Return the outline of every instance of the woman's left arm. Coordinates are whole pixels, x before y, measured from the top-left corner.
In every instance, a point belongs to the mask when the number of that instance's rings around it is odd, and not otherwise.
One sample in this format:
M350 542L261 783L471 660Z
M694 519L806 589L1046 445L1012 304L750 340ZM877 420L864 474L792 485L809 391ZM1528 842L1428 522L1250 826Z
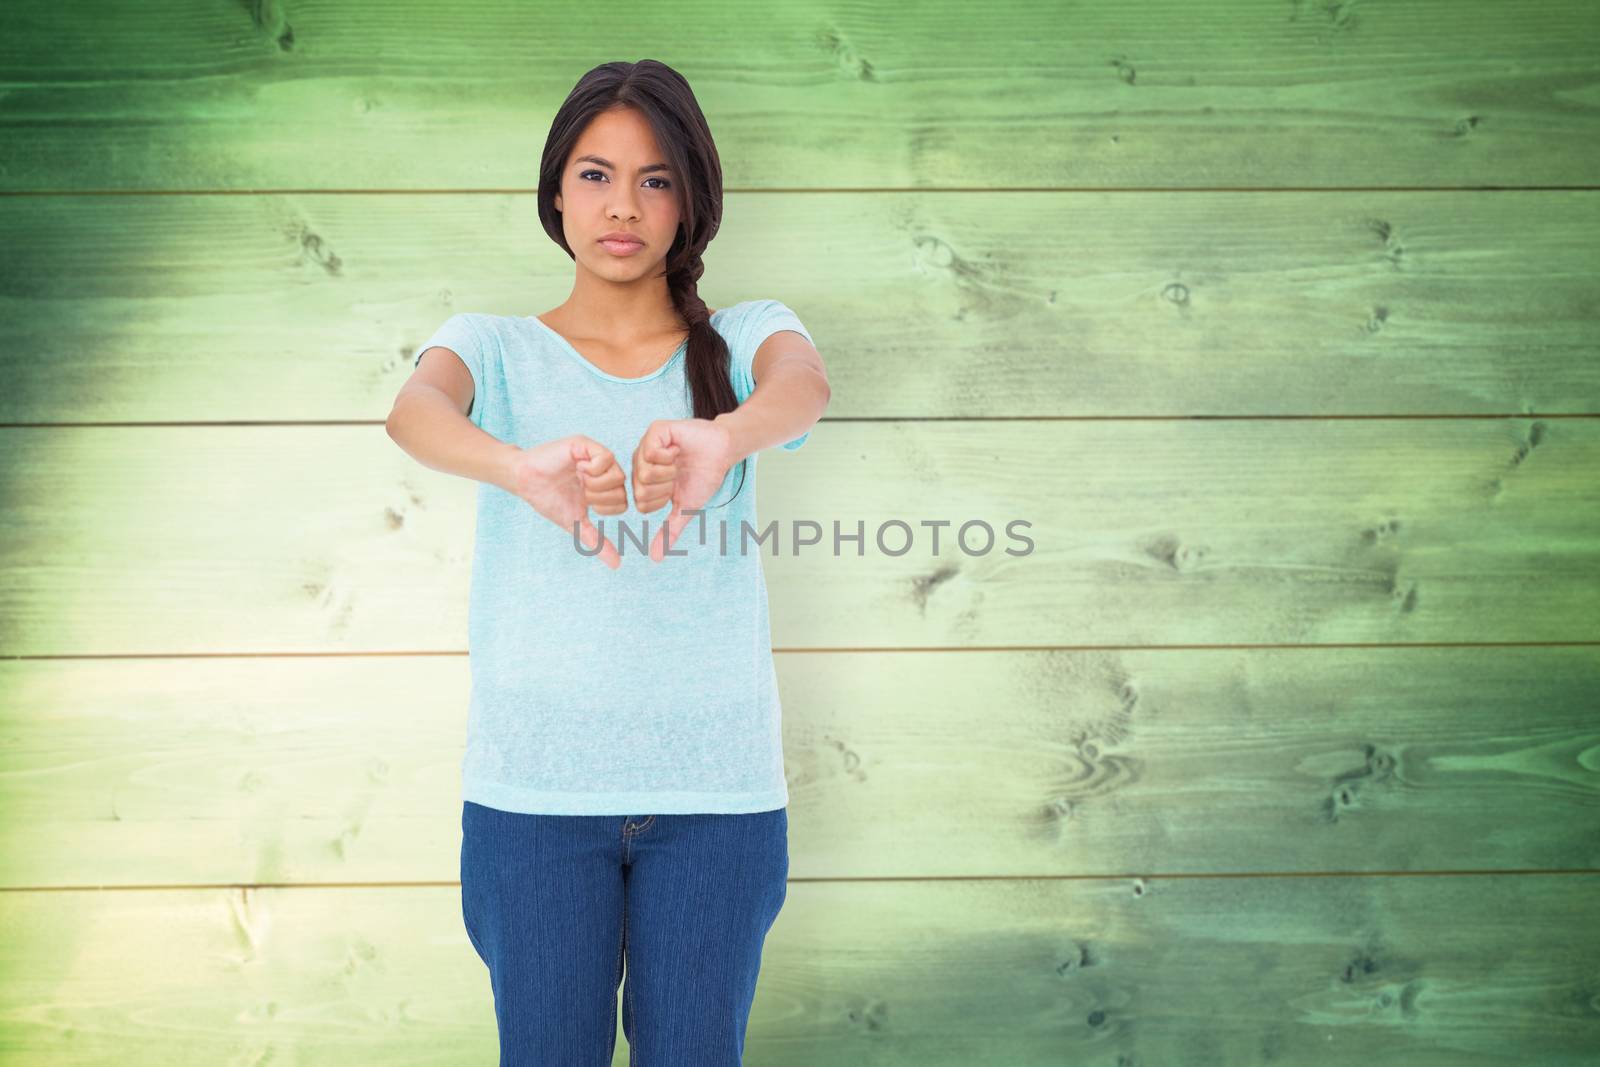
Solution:
M820 355L810 341L800 333L782 329L762 341L753 358L752 370L755 386L743 404L732 411L717 415L714 421L730 430L730 467L752 453L793 440L810 430L826 409L831 391Z

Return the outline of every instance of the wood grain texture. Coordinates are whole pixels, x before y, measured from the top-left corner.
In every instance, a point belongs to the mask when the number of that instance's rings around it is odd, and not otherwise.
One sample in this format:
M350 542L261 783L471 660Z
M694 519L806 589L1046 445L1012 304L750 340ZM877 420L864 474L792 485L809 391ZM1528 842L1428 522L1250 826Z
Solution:
M732 189L1445 186L1589 184L1600 167L1600 111L1596 106L1600 9L1581 0L1508 4L1487 0L1412 0L1388 5L1347 0L1158 0L1134 5L1006 0L976 9L963 2L763 5L754 20L748 4L640 5L600 28L553 4L300 4L278 0L198 6L179 0L129 5L12 0L7 5L8 156L0 190L530 189L550 116L581 73L606 60L659 57L683 71L709 118Z
M1590 641L1600 637L1600 420L1413 420L864 422L821 427L802 452L761 457L757 522L776 529L759 549L770 590L773 643L781 648ZM418 465L377 426L0 428L10 522L0 545L0 645L13 655L161 655L177 653L459 651L464 648L476 486ZM719 519L707 516L708 551L720 542ZM863 538L834 550L834 528ZM819 544L796 548L795 532L820 534ZM930 523L946 522L935 556ZM732 552L742 531L728 526Z
M1407 1067L1483 1067L1511 1063L1585 1067L1592 1061L1600 926L1573 922L1575 902L1600 891L1591 875L810 882L794 884L767 942L746 1045L746 1063L763 1065L981 1063L1042 1067L1071 1063L1319 1064L1344 1061ZM496 1046L487 977L462 932L456 886L413 885L303 889L161 889L0 894L1 1017L7 1019L7 1058L19 1063L493 1063ZM613 1064L629 1061L619 1037Z
M798 881L1297 874L1600 869L1600 803L1593 754L1600 749L1600 656L1594 648L1388 648L778 652L790 814L791 877ZM0 689L10 701L0 766L0 887L29 888L450 882L458 879L460 781L469 676L465 655L27 659L0 663Z
M1546 414L1600 411L1600 315L1592 269L1600 242L1600 199L1580 192L1329 192L1294 193L881 193L730 195L700 290L711 307L776 295L800 315L825 355L834 394L820 436L838 419ZM384 420L416 348L455 310L531 316L562 303L574 266L540 228L533 195L0 197L0 233L10 254L4 314L10 343L0 347L0 423Z
M537 225L533 187L548 119L581 72L608 59L659 56L688 76L716 134L728 195L700 293L711 306L776 296L801 314L827 362L834 399L804 451L766 453L759 514L778 525L782 554L765 556L782 699L794 883L767 943L747 1047L749 1064L1526 1067L1600 1063L1600 323L1595 250L1600 244L1600 6L1578 2L1270 0L883 5L636 5L596 20L550 4L17 3L0 16L0 471L0 1064L484 1064L495 1054L491 987L461 928L457 869L474 485L420 467L380 430L415 348L454 311L533 315L563 300L574 268ZM865 533L861 557L789 543L801 520ZM951 540L964 521L989 522L998 544L969 556ZM886 520L909 523L917 546L896 556L873 540ZM1032 553L1007 556L1009 520L1027 520ZM923 521L949 521L934 556Z

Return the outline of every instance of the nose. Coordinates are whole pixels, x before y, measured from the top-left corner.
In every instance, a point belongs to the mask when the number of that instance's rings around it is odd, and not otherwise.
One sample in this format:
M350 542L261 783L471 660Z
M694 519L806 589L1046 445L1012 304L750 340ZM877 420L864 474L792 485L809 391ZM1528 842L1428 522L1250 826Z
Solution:
M636 202L633 191L624 189L619 183L615 188L608 200L608 215L614 219L621 220L636 220L638 216Z

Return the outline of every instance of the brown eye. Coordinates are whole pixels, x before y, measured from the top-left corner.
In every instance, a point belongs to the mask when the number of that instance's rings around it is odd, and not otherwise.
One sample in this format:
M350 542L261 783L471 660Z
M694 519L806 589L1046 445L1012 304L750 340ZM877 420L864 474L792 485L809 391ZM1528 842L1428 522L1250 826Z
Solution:
M664 189L671 188L671 182L663 178L652 176L645 181L655 181L664 183L659 186L654 186L651 188ZM604 173L600 171L593 169L581 171L578 176L581 179L585 179L592 175L597 175L601 177L605 177Z

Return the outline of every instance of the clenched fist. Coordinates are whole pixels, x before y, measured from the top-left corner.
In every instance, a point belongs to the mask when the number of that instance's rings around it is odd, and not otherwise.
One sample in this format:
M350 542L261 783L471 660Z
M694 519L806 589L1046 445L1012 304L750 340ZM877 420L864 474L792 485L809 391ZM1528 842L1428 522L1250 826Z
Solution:
M621 566L618 550L589 520L589 508L601 514L621 514L627 506L624 474L611 452L595 440L580 434L561 438L522 450L513 458L512 475L513 492L541 514L570 534L577 525L582 546L591 552L599 545L598 559L614 570Z
M731 436L726 427L713 420L693 418L672 420L655 420L648 426L632 457L634 506L641 513L651 513L670 500L674 506L660 532L651 542L650 559L659 563L691 518L682 512L703 507L721 485L733 461Z

